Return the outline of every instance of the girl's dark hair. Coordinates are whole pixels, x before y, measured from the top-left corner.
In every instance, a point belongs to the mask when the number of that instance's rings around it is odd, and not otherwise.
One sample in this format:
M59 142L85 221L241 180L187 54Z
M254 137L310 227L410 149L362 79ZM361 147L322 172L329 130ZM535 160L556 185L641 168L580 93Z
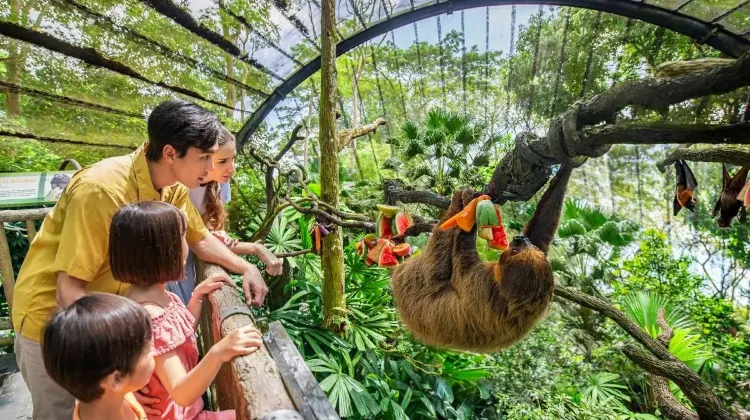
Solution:
M52 379L78 400L87 403L99 399L104 392L100 385L102 380L115 371L126 377L132 374L139 360L151 345L151 316L138 304L126 298L111 294L101 293L92 293L81 298L52 317L45 328L42 344L42 351L45 368Z
M124 283L145 286L149 286L183 279L184 273L182 250L182 238L186 231L186 217L182 211L167 203L156 201L147 201L128 205L119 209L112 218L109 242L109 260L112 273L115 279Z
M205 211L202 218L208 230L214 231L223 230L226 214L223 203L220 196L220 189L221 187L217 181L212 181L206 184L206 193L204 197ZM218 143L220 147L230 142L235 142L235 137L229 130L222 126L221 131L218 137Z
M175 148L180 158L185 156L191 146L206 151L214 146L221 129L222 125L217 115L193 103L181 100L170 100L161 103L152 111L147 120L147 128L149 141L146 151L147 159L155 162L161 160L164 146L169 145Z

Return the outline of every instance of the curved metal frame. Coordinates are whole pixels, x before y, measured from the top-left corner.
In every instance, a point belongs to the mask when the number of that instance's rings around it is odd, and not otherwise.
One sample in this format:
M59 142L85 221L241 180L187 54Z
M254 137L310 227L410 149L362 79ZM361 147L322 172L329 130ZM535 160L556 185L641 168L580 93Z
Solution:
M732 57L737 57L750 50L750 41L730 32L718 24L703 21L681 13L644 3L631 0L450 0L410 10L397 15L393 15L344 40L337 45L336 56L340 56L370 40L397 28L428 18L455 11L482 7L504 5L548 5L577 7L601 11L639 20L669 29L687 36L702 44L706 44ZM274 90L255 111L237 134L241 145L254 133L272 109L300 84L320 69L320 61L319 57L299 69Z

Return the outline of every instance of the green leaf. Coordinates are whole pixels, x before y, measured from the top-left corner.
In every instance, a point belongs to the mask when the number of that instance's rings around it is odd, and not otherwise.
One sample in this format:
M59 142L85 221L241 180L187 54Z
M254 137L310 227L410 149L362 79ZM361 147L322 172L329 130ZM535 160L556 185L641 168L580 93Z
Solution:
M454 401L454 397L452 389L450 384L447 379L440 377L436 379L434 389L436 395L444 401L451 403Z

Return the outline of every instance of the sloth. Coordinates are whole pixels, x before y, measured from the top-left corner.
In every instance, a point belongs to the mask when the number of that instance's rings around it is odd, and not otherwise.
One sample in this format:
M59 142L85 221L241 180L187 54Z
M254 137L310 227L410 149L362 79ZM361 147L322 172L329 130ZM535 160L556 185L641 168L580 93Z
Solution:
M481 262L476 250L476 226L468 233L457 227L441 230L440 224L460 211L480 194L470 189L455 191L449 208L434 229L427 245L419 255L410 259L395 269L392 278L392 288L397 309L403 322L416 338L426 344L438 347L478 352L490 352L508 347L521 340L545 315L553 298L554 284L553 273L546 254L558 227L567 185L573 168L562 166L542 197L531 219L525 227L522 235L516 236L496 262Z

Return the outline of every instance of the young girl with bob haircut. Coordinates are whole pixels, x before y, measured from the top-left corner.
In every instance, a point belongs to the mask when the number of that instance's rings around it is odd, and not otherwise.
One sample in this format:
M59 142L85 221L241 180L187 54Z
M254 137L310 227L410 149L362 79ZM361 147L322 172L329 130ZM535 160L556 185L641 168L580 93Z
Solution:
M225 231L226 215L224 204L231 200L231 191L229 181L235 172L236 142L235 137L226 127L222 126L217 139L219 148L213 156L213 169L204 176L203 181L199 186L190 189L189 196L191 201L201 216L205 225L213 235L219 239L237 255L256 255L264 264L269 275L278 277L282 272L282 262L269 249L258 243L239 242L230 237ZM190 251L185 268L185 277L183 281L172 282L168 284L167 290L179 296L187 304L196 285L196 275L193 255Z
M151 315L155 362L154 374L142 394L161 401L149 407L161 412L160 416L149 415L149 419L222 420L235 419L235 411L205 412L201 396L216 376L222 364L237 356L251 354L262 344L261 332L251 326L235 330L213 346L199 363L195 332L204 297L224 283L232 285L231 280L226 274L212 276L196 286L186 307L175 294L166 291L167 282L183 279L188 249L186 238L186 217L182 211L164 202L150 201L131 204L118 210L112 220L109 249L109 256L112 273L117 280L131 285L128 296L140 304Z
M112 294L102 293L92 293L77 300L65 309L54 315L46 325L42 343L42 355L45 369L52 379L76 399L72 416L73 420L147 420L145 412L135 399L133 393L148 383L154 370L154 360L151 341L151 317L141 306L129 299Z

